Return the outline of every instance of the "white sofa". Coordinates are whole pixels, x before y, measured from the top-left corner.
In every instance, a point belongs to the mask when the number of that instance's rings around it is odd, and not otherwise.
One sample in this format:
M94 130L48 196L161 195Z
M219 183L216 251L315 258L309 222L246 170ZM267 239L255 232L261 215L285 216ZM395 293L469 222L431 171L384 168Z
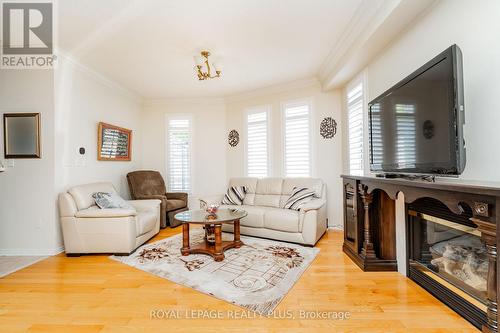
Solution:
M327 228L326 197L326 188L321 179L313 178L257 178L246 177L242 178L232 178L228 186L247 186L247 192L242 206L227 206L223 205L219 208L233 208L237 207L246 210L248 215L240 221L241 227L241 234L273 239L314 246L325 232ZM304 187L315 190L317 197L301 207L299 211L281 208L289 197L294 187ZM223 195L200 198L208 203L220 203ZM233 232L233 227L229 225L223 225L223 231Z
M92 194L96 192L117 192L111 183L94 183L74 187L59 195L59 203L60 217L66 255L73 256L89 253L113 253L119 255L127 255L131 253L137 248L159 232L160 222L160 200L132 200L128 202L134 209L101 209L96 206Z

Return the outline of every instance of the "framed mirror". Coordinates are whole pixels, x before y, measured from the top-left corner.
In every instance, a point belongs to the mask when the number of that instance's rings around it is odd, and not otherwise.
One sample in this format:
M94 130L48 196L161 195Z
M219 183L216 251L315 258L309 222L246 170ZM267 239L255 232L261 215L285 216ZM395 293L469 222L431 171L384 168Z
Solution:
M25 158L41 158L40 145L40 113L7 113L3 115L4 143L4 154L6 159Z

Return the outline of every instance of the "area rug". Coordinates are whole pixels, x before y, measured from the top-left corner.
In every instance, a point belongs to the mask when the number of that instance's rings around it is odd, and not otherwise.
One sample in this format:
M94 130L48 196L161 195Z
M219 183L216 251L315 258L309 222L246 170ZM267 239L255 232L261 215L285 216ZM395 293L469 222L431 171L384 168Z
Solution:
M211 256L200 254L181 256L180 251L182 243L182 234L179 234L141 247L130 256L111 256L110 258L177 283L190 287L201 292L264 315L270 315L275 308L311 263L319 252L319 248L312 248L288 243L243 236L241 238L245 245L238 249L230 249L225 252L225 260L216 263ZM190 240L191 244L202 242L204 235L203 229L195 229L191 231ZM234 235L223 233L223 239L231 240Z

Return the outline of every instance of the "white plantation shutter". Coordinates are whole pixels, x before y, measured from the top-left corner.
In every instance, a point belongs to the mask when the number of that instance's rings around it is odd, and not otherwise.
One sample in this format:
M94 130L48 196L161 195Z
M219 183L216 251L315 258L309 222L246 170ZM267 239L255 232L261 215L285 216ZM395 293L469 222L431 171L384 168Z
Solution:
M371 163L375 165L379 169L382 165L383 161L384 149L382 133L382 127L381 108L380 103L376 103L371 106L371 111L370 113L371 117L370 121L371 131L370 129L371 137L370 143L371 145Z
M411 104L395 104L396 117L397 139L396 160L399 168L414 168L416 161L416 121L415 106Z
M310 109L309 104L295 104L295 105L284 106L284 159L285 177L309 177L311 172L310 143Z
M190 119L169 119L168 122L168 177L168 186L170 191L174 191L190 192L191 188L191 123Z
M363 86L361 82L347 92L348 129L348 138L349 170L351 174L363 174Z
M262 107L248 112L247 117L247 176L254 177L267 177L269 168L268 141L268 111L267 107Z

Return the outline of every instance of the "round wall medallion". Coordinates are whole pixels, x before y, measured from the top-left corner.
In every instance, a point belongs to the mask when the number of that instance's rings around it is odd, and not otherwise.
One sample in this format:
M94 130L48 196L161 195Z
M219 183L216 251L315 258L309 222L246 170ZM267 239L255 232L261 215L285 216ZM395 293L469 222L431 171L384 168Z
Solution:
M335 120L331 117L326 117L321 121L320 128L320 135L325 139L330 139L334 137L337 131L337 124Z
M229 133L228 138L228 142L231 147L234 147L238 145L239 141L239 133L235 130L231 130Z
M435 131L435 127L433 122L430 120L425 120L423 124L423 134L426 139L431 139L434 135Z

